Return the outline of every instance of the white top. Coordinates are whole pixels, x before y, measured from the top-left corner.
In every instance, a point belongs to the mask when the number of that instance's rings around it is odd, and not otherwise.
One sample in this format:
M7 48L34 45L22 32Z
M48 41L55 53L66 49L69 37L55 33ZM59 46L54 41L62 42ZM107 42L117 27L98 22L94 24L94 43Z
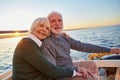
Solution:
M34 41L35 41L35 42L40 48L42 45L42 41L40 41L37 37L32 34L29 34L28 37Z

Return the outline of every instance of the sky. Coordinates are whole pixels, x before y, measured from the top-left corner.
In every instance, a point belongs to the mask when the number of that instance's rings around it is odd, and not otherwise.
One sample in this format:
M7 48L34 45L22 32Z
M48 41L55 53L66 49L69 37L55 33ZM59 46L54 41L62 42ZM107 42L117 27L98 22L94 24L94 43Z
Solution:
M41 17L45 17L52 11L56 11L61 13L63 17L64 30L65 29L83 28L84 28L100 26L111 25L116 25L120 24L120 0L0 0L0 30L24 30L29 29L32 23L36 18Z

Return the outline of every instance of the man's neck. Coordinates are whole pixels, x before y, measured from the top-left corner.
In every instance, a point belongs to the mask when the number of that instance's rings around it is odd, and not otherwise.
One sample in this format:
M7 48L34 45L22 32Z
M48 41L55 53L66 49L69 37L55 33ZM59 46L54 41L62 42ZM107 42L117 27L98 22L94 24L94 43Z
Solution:
M61 32L60 34L55 34L51 33L51 35L53 35L55 37L60 37L61 36Z

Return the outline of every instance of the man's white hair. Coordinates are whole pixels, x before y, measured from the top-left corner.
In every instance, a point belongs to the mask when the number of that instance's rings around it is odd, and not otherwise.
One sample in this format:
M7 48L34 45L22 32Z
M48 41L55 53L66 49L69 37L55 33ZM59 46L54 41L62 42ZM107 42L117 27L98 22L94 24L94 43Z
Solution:
M49 13L47 17L49 19L50 16L54 14L57 14L61 16L62 17L61 13L60 13L56 11L53 11Z

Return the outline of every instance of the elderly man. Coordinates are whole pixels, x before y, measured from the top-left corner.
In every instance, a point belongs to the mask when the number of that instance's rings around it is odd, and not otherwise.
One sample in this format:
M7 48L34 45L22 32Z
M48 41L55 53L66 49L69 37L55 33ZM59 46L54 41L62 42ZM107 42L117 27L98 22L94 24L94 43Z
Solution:
M52 62L54 65L65 66L63 67L68 67L72 68L76 70L77 70L79 66L82 72L84 74L82 75L87 74L87 78L91 78L89 77L90 75L91 74L97 73L97 67L94 62L90 61L86 62L82 61L73 65L72 59L70 55L70 49L74 49L74 50L86 52L101 53L107 52L112 53L120 53L120 49L116 48L113 48L111 49L103 47L90 44L86 43L83 43L72 38L66 38L63 36L61 34L63 30L63 24L62 15L60 13L56 12L51 12L48 16L48 20L50 21L51 31L51 35L43 41L43 45L42 49L44 53L47 53L45 54L44 54L48 60ZM89 72L91 73L89 74L88 72ZM79 80L79 78L77 79L78 80ZM93 80L96 78L92 79ZM93 71L94 73L92 73ZM84 80L83 78L82 80ZM88 67L89 66L91 67ZM81 80L81 77L80 79Z

